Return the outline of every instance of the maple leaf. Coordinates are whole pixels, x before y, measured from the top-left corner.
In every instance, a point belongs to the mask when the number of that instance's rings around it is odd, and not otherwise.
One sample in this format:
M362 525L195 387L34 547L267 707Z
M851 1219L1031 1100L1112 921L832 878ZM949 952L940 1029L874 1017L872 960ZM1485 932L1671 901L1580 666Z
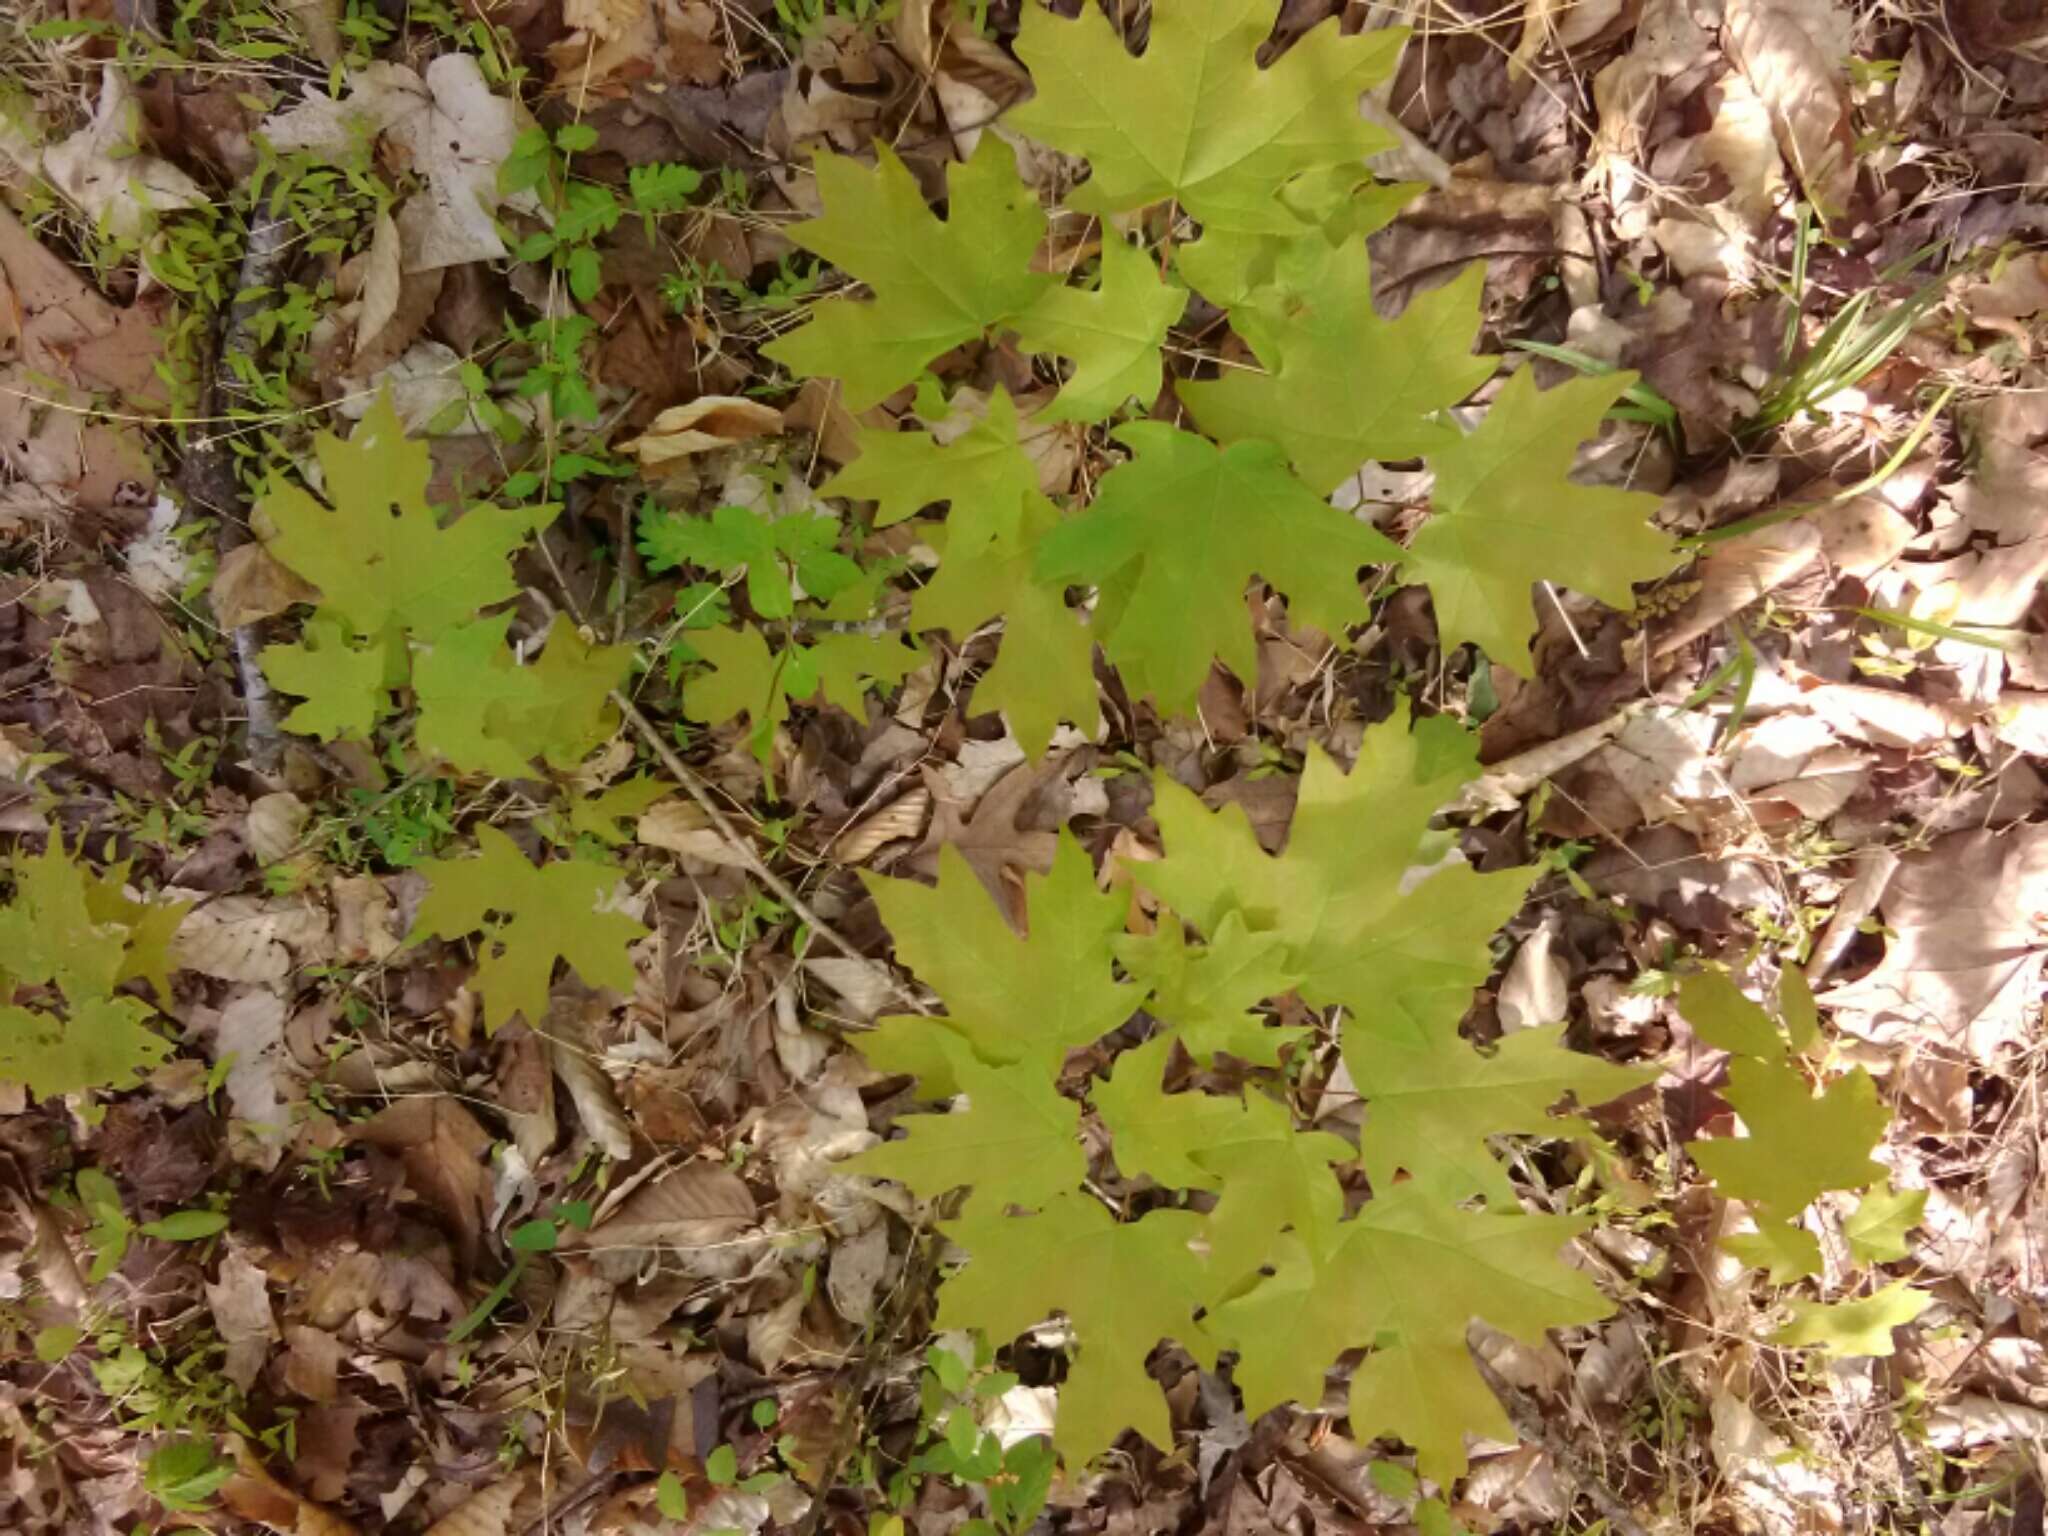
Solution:
M890 526L942 501L952 505L947 528L949 547L956 552L977 552L987 541L1010 541L1018 532L1021 505L1038 494L1037 471L1022 445L1014 400L999 386L988 397L986 411L946 442L927 432L863 429L858 436L860 454L821 487L819 495L875 501L877 527Z
M1833 1304L1794 1300L1788 1304L1793 1320L1770 1336L1770 1342L1789 1347L1816 1345L1831 1358L1888 1357L1894 1353L1893 1329L1913 1321L1934 1301L1932 1295L1900 1279L1861 1299Z
M383 639L362 647L353 644L347 625L338 618L316 614L303 628L299 642L269 644L259 653L259 662L269 682L279 691L303 698L281 722L286 730L324 740L367 737L389 706L391 660Z
M86 908L93 923L125 930L125 945L114 981L115 986L132 979L148 981L161 1005L172 998L170 972L178 968L173 959L173 946L178 930L194 904L187 901L139 900L129 897L125 889L132 862L124 861L95 876L81 869L86 883Z
M1659 500L1646 493L1572 483L1568 477L1578 444L1598 435L1602 416L1636 376L1628 372L1576 377L1549 390L1537 391L1531 368L1510 376L1476 429L1430 455L1436 477L1431 516L1413 537L1404 566L1409 576L1429 586L1441 641L1447 647L1473 641L1491 659L1530 677L1531 591L1536 582L1550 579L1625 611L1633 606L1633 584L1662 577L1677 563L1670 540L1647 522Z
M1892 1263L1906 1257L1910 1247L1907 1235L1922 1219L1927 1199L1926 1190L1894 1191L1888 1179L1881 1181L1863 1195L1856 1209L1841 1222L1842 1235L1854 1259L1861 1264Z
M39 856L15 855L10 864L15 889L8 905L0 909L0 964L14 981L31 985L54 985L71 1000L105 996L117 985L127 935L124 927L95 915L91 885L86 874L67 853L59 836L52 834Z
M615 730L617 715L608 695L626 676L632 657L630 647L592 645L565 615L556 614L537 661L519 666L506 641L512 615L507 612L452 629L421 650L414 664L414 686L420 702L417 743L462 771L512 778L531 777L536 758L566 771Z
M858 717L870 679L893 686L928 659L922 651L905 645L900 636L823 635L812 646L789 645L772 652L764 636L756 629L720 628L692 633L691 643L713 670L686 684L685 707L692 718L715 724L745 714L750 720L749 744L757 759L766 764L772 756L775 731L787 717L789 702L809 700L823 690L828 700Z
M265 494L256 510L271 530L266 547L281 563L320 590L322 613L345 620L353 634L377 645L400 646L403 631L425 641L470 620L477 611L515 596L519 589L507 558L534 532L551 520L557 509L473 506L445 527L425 499L432 469L426 442L406 438L388 392L382 394L345 442L325 432L315 438L315 452L323 471L326 505L298 485L276 485Z
M1035 97L1008 114L1012 127L1091 163L1091 179L1066 200L1081 211L1107 215L1175 198L1195 218L1219 230L1289 233L1303 226L1280 196L1291 178L1324 167L1358 163L1391 142L1359 114L1359 96L1390 75L1406 34L1392 28L1344 38L1334 26L1317 25L1264 70L1256 56L1274 28L1272 0L1182 0L1153 14L1146 52L1134 58L1106 17L1089 6L1072 22L1027 5L1015 47L1032 76Z
M88 996L70 1003L65 1017L43 1009L0 1005L0 1081L22 1083L34 1099L49 1099L94 1088L133 1087L136 1077L171 1056L172 1044L146 1027L152 1010L133 997Z
M1070 833L1062 830L1049 874L1024 881L1027 932L1021 936L1009 925L964 858L950 844L941 848L936 885L861 874L902 961L938 994L948 1011L945 1020L890 1018L857 1043L876 1070L928 1076L946 1071L946 1062L930 1042L934 1031L952 1030L967 1042L978 1059L993 1065L1024 1063L1051 1077L1068 1049L1093 1042L1128 1018L1144 999L1141 991L1112 979L1110 937L1122 927L1126 900L1096 888L1089 856ZM958 1092L952 1081L937 1089L927 1080L926 1091Z
M1380 1341L1352 1377L1351 1434L1360 1441L1388 1432L1415 1445L1422 1474L1446 1485L1466 1468L1465 1435L1513 1441L1514 1430L1471 1361L1465 1338L1475 1318L1528 1343L1538 1342L1547 1328L1593 1322L1614 1310L1586 1276L1560 1262L1557 1251L1590 1224L1582 1218L1473 1211L1448 1204L1410 1183L1378 1193L1353 1219L1339 1225L1324 1254L1297 1245L1271 1278L1216 1307L1210 1331L1241 1352L1235 1375L1249 1418L1289 1399L1313 1405L1321 1400L1325 1371L1339 1350L1356 1341Z
M1551 1110L1569 1094L1583 1106L1602 1104L1655 1080L1656 1070L1620 1066L1562 1047L1563 1025L1518 1030L1505 1036L1484 1055L1456 1035L1456 1014L1423 1022L1405 1018L1396 1009L1344 1026L1344 1059L1368 1109L1360 1140L1360 1158L1374 1190L1390 1189L1403 1169L1418 1186L1453 1204L1480 1195L1496 1210L1517 1209L1513 1187L1485 1144L1490 1135L1509 1133L1595 1139L1594 1128L1579 1115L1552 1115Z
M786 619L795 611L790 569L810 596L827 600L860 579L858 565L834 549L841 529L832 518L802 513L770 520L751 508L730 504L717 507L707 521L650 508L641 514L638 543L651 571L663 571L688 563L725 573L745 571L748 597L756 614L765 619Z
M1191 1212L1160 1209L1134 1222L1118 1223L1090 1196L1068 1192L1032 1216L1004 1217L978 1208L965 1219L940 1225L973 1256L967 1267L946 1282L940 1294L939 1329L981 1328L993 1342L1006 1343L1057 1309L1067 1315L1077 1339L1077 1352L1060 1394L1052 1440L1070 1467L1078 1468L1105 1449L1128 1426L1164 1449L1173 1443L1163 1395L1144 1369L1145 1360L1161 1339L1176 1338L1213 1369L1215 1352L1191 1319L1209 1291L1205 1267L1193 1248L1202 1220Z
M1108 1081L1092 1085L1091 1100L1112 1136L1116 1165L1126 1176L1142 1174L1167 1187L1220 1190L1222 1199L1206 1220L1212 1279L1218 1296L1269 1261L1273 1239L1290 1228L1319 1243L1333 1233L1343 1209L1343 1196L1327 1165L1355 1159L1349 1143L1327 1133L1298 1130L1286 1106L1258 1091L1241 1097L1162 1092L1163 1071L1173 1040L1162 1036L1119 1055Z
M1483 268L1476 264L1451 283L1416 296L1398 318L1386 321L1374 308L1364 243L1332 247L1318 235L1291 244L1279 257L1280 282L1257 303L1230 310L1232 325L1248 342L1266 371L1232 370L1213 381L1177 383L1176 391L1203 430L1225 442L1253 439L1275 442L1315 494L1328 495L1370 460L1398 460L1434 453L1459 442L1456 429L1435 418L1492 376L1496 360L1471 353L1479 328Z
M940 1030L932 1032L956 1083L969 1100L969 1107L944 1114L913 1115L898 1122L907 1137L881 1144L834 1166L837 1170L896 1180L926 1199L969 1185L979 1207L999 1209L1011 1205L1034 1208L1081 1185L1088 1171L1079 1140L1079 1105L1058 1094L1050 1077L1029 1067L994 1068L978 1061L963 1039Z
M1869 1158L1890 1117L1869 1074L1859 1067L1831 1083L1816 1097L1797 1068L1740 1056L1731 1061L1724 1096L1743 1118L1747 1136L1688 1142L1686 1150L1726 1197L1747 1202L1773 1218L1791 1218L1824 1191L1861 1188L1884 1176L1884 1169Z
M1033 569L1038 544L1061 521L1058 509L1034 490L1024 500L1017 538L979 543L955 539L952 525L945 530L939 572L912 600L912 629L945 629L961 644L984 622L1000 615L1004 633L995 663L975 682L975 707L1000 710L1028 757L1042 755L1060 722L1071 722L1092 738L1100 723L1100 709L1093 671L1094 639L1058 588L1035 581Z
M627 948L648 930L619 911L606 910L620 879L617 869L572 858L534 867L507 834L487 825L477 827L478 858L433 859L418 866L430 886L406 943L436 936L451 940L482 931L474 988L481 993L485 1028L493 1031L517 1013L532 1023L545 1020L555 959L565 959L587 985L631 992L636 975Z
M1222 917L1215 932L1204 944L1189 945L1185 926L1172 914L1163 912L1152 935L1122 936L1115 941L1116 956L1128 974L1152 993L1147 1009L1170 1026L1183 1046L1200 1062L1221 1050L1256 1065L1278 1066L1280 1048L1305 1033L1300 1028L1274 1028L1246 1011L1259 1002L1292 989L1296 974L1286 946L1277 934L1251 932L1242 913L1233 910Z
M1248 581L1256 574L1287 593L1293 620L1337 634L1367 613L1356 577L1358 566L1399 557L1397 547L1369 526L1326 504L1287 472L1272 444L1246 441L1221 450L1203 438L1159 422L1128 423L1112 434L1136 455L1105 475L1090 510L1050 531L1040 548L1036 571L1042 580L1102 582L1121 577L1114 614L1097 618L1106 652L1133 691L1153 696L1165 712L1191 711L1214 656L1244 680L1256 678L1257 647L1241 601Z
M1516 910L1535 872L1527 869L1478 873L1458 863L1439 868L1416 884L1409 876L1433 810L1449 801L1474 770L1474 748L1455 723L1437 718L1409 730L1405 706L1390 721L1365 733L1356 766L1348 776L1311 742L1287 843L1279 857L1265 853L1240 805L1212 814L1194 794L1163 776L1156 778L1153 811L1167 852L1162 860L1133 866L1133 876L1203 932L1216 932L1228 913L1240 913L1250 933L1274 935L1290 952L1300 995L1314 1005L1343 1004L1365 1019L1399 1005L1419 1017L1433 1017L1437 999L1459 997L1484 980L1490 967L1486 938Z
M1031 259L1046 229L1044 213L1017 175L1014 151L990 133L967 162L947 167L948 218L935 219L913 177L891 150L878 144L874 170L839 155L821 154L813 160L824 216L785 228L786 237L871 286L874 300L833 299L814 306L807 324L767 345L764 353L800 376L836 376L848 411L863 411L914 379L931 360L1026 309L1053 279L1030 271Z
M1164 282L1144 250L1111 233L1102 245L1100 287L1092 293L1067 285L1048 289L1013 322L1021 344L1030 351L1056 353L1074 360L1075 371L1038 419L1049 422L1074 421L1092 423L1111 416L1134 397L1148 406L1158 394L1162 381L1161 347L1170 328L1180 319L1190 297L1185 289Z
M620 823L636 818L671 792L672 786L660 780L645 776L638 776L608 787L595 796L579 796L570 802L570 827L573 832L593 837L607 846L618 847L632 840Z
M1719 971L1697 971L1681 979L1677 999L1678 1010L1700 1039L1719 1049L1765 1061L1783 1061L1787 1046L1765 1011L1743 994L1731 978Z

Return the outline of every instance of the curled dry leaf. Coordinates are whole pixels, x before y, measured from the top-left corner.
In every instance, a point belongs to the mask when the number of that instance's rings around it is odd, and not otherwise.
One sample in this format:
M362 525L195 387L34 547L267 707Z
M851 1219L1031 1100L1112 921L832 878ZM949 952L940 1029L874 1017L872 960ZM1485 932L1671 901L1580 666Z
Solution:
M205 204L206 192L184 172L157 156L135 152L141 113L126 74L110 62L103 69L98 102L91 122L77 133L45 151L41 167L48 181L82 210L90 220L118 238L132 239L144 233L154 214Z
M297 795L286 790L259 797L251 804L244 823L245 840L251 853L262 864L276 863L290 856L296 847L310 814L309 809Z
M270 1345L280 1337L270 1303L266 1273L238 1247L231 1246L221 1260L216 1278L205 1283L206 1301L227 1352L222 1368L225 1375L245 1392L258 1377L268 1356Z
M661 411L641 434L621 446L634 454L643 470L659 470L681 459L762 436L780 433L784 427L782 412L757 401L735 396L710 395Z
M355 1141L397 1154L411 1188L444 1219L464 1268L472 1267L478 1254L483 1226L492 1202L491 1177L484 1163L493 1141L466 1106L444 1095L403 1099L382 1110L350 1132Z
M236 1472L220 1489L220 1502L231 1514L264 1526L282 1536L361 1536L357 1527L295 1493L269 1473L248 1443L238 1436L230 1437Z
M1927 1036L1988 1065L2006 1045L2022 1039L2034 1003L2044 945L2042 915L2048 912L2048 826L2020 825L2005 833L1975 830L1938 839L1926 851L1903 856L1877 908L1890 932L1883 960L1870 973L1824 996L1837 1022L1869 1038L1891 1041Z
M260 542L249 542L229 551L217 567L207 597L216 619L224 629L235 629L283 613L296 604L317 602L318 591L276 560Z
M920 786L912 789L892 803L850 827L832 842L828 850L829 857L842 864L861 864L890 843L921 836L930 813L933 798L928 789Z
M1820 558L1822 535L1804 522L1793 522L1761 530L1712 546L1699 562L1695 574L1698 588L1667 623L1653 629L1653 655L1667 656L1746 609L1750 604L1787 583Z
M515 1473L477 1492L436 1521L427 1529L426 1536L507 1536L509 1518L514 1507L525 1490L527 1480L523 1473Z
M752 871L757 865L749 850L735 847L711 824L703 809L688 799L672 798L650 808L637 822L634 835L641 844L674 852L709 864Z
M1855 141L1845 64L1851 51L1848 11L1829 0L1729 0L1724 15L1725 50L1767 108L1782 153L1824 219L1833 220L1846 212L1856 181Z
M547 1032L549 1057L554 1073L566 1089L589 1139L615 1161L624 1161L633 1155L634 1139L612 1082L591 1054L591 1010L604 1011L602 1002L557 994L551 1001Z

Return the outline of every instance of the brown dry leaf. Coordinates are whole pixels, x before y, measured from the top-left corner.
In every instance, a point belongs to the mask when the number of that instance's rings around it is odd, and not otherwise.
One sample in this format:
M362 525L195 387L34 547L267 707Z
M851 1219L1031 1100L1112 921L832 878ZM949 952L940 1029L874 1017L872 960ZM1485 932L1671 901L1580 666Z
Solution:
M523 1473L515 1473L477 1492L436 1521L428 1529L424 1536L506 1536L510 1514L525 1489L527 1479Z
M504 1113L515 1144L529 1165L537 1164L555 1142L558 1132L554 1098L554 1074L551 1067L548 1043L521 1022L502 1028L494 1039L499 1058L493 1082L493 1097Z
M684 1252L721 1249L757 1222L758 1211L753 1197L736 1174L714 1163L693 1160L634 1190L611 1215L586 1233L564 1233L564 1248L634 1249L672 1249Z
M231 1246L221 1260L216 1279L204 1283L206 1300L219 1336L227 1347L222 1372L245 1392L252 1386L268 1358L270 1345L281 1337L270 1304L266 1273L237 1246Z
M342 0L279 0L280 8L300 31L318 60L330 68L340 62L344 51L339 25L342 9Z
M1883 960L1870 973L1824 996L1838 1024L1884 1042L1930 1034L1988 1066L2005 1044L2021 1039L2036 998L2044 938L2041 921L2048 908L2048 826L2019 825L2004 833L1969 831L1938 839L1928 850L1904 856L1878 908L1890 933Z
M704 863L751 871L758 866L747 850L734 847L712 826L706 813L692 800L673 797L650 808L636 823L635 838L642 845L664 849Z
M574 111L587 112L601 101L628 97L634 89L676 83L709 87L724 79L727 68L726 50L719 44L719 8L702 0L565 0L562 19L571 30L544 50L550 92L565 95Z
M1022 932L1024 921L1022 876L1026 872L1042 874L1050 870L1058 840L1054 831L1020 829L1017 818L1034 796L1061 773L1064 760L1055 757L1036 767L1026 763L1009 770L973 802L971 812L949 790L943 775L928 766L921 770L933 801L933 813L923 841L910 862L920 873L935 874L940 847L951 845L961 854L1015 928Z
M282 1046L287 1003L276 991L263 988L239 991L216 1013L195 1013L194 1022L212 1030L211 1053L216 1062L228 1062L225 1089L231 1116L228 1126L230 1147L238 1162L268 1170L276 1168L293 1134L288 1103L300 1091L287 1080L289 1064Z
M283 1335L286 1351L284 1366L285 1385L291 1391L317 1404L330 1402L337 1396L338 1374L344 1358L343 1346L332 1332L300 1323L285 1325Z
M404 243L397 222L388 214L378 215L370 248L365 255L361 289L361 311L357 317L349 377L368 380L392 366L411 346L435 312L447 269L443 265L408 272L404 262Z
M319 908L300 900L235 895L204 901L185 916L173 945L174 958L179 967L227 981L276 985L289 979L295 964L328 957L332 949L328 915ZM204 893L179 893L189 899Z
M491 1206L491 1178L485 1162L493 1140L463 1104L445 1096L407 1098L391 1105L351 1131L352 1140L397 1154L409 1185L447 1222L465 1270L473 1265L478 1254L483 1226Z
M126 73L110 62L103 67L97 104L90 124L43 153L42 170L48 181L85 213L89 221L121 239L135 239L149 227L153 215L204 204L208 195L186 173L157 156L136 149L141 113Z
M1820 532L1802 522L1793 522L1757 531L1711 546L1697 565L1694 577L1699 587L1669 620L1645 628L1654 634L1653 655L1667 656L1747 608L1750 604L1794 578L1819 558L1822 545Z
M1620 17L1624 8L1623 0L1529 0L1524 9L1522 31L1509 64L1511 78L1521 76L1551 45L1567 53L1595 39Z
M912 789L890 804L850 827L832 842L827 851L829 857L842 864L860 864L891 843L921 836L932 806L931 791L921 786Z
M398 927L391 893L380 879L370 874L335 878L328 888L334 911L334 949L337 956L353 963L382 963L403 947L403 935Z
M1852 50L1849 12L1831 0L1728 0L1724 14L1724 43L1728 55L1768 109L1781 151L1824 220L1832 221L1846 214L1855 186L1856 151L1845 65Z
M361 1536L357 1527L293 1492L269 1473L246 1442L240 1436L230 1436L237 1472L220 1490L221 1503L235 1516L261 1524L283 1536Z
M760 402L736 396L710 395L661 411L640 435L619 446L635 455L643 470L657 470L678 460L761 436L781 433L784 426L782 412Z
M244 820L244 841L259 863L270 864L286 859L294 852L310 815L310 810L298 796L287 790L259 797L251 804Z
M261 543L252 541L234 548L220 561L209 590L209 602L218 623L225 629L236 629L283 613L293 605L318 601L318 591L276 560Z
M1840 736L1882 746L1910 749L1937 745L1960 733L1966 724L1935 703L1901 691L1864 685L1827 683L1788 665L1781 669L1799 690L1799 702Z
M562 995L551 999L548 1042L552 1069L568 1092L588 1138L608 1156L620 1162L632 1158L635 1140L610 1078L600 1068L589 1052L590 1028L586 1008L591 1006Z

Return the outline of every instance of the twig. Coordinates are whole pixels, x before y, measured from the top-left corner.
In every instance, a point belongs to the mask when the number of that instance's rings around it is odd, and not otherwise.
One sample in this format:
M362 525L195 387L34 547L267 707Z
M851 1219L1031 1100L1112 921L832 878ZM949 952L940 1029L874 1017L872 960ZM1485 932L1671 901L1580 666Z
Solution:
M225 424L244 394L229 361L252 351L254 321L267 306L288 252L291 227L284 219L253 224L237 278L236 296L224 314L208 376L200 419L217 424L190 444L179 476L188 509L198 507L216 519L216 554L220 560L252 537L246 522L246 496L228 445L231 435ZM283 740L269 687L256 659L264 641L259 622L234 628L232 642L245 707L248 763L260 775L270 774L281 755Z
M883 965L870 958L822 917L788 883L770 869L748 840L739 834L702 779L680 757L652 723L622 691L614 690L611 696L625 718L656 755L665 769L705 813L713 829L728 847L743 858L748 869L810 929L844 955L869 967L879 982L915 1013L929 1015L930 1009Z

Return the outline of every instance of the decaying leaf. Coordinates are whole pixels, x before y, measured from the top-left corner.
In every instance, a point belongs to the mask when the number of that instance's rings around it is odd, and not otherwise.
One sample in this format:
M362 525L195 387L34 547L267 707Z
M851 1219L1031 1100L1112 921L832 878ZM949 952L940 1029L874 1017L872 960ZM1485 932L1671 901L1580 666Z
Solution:
M657 470L678 460L783 430L782 412L752 399L734 396L708 395L661 412L639 435L619 445L620 451L633 453L643 470Z

